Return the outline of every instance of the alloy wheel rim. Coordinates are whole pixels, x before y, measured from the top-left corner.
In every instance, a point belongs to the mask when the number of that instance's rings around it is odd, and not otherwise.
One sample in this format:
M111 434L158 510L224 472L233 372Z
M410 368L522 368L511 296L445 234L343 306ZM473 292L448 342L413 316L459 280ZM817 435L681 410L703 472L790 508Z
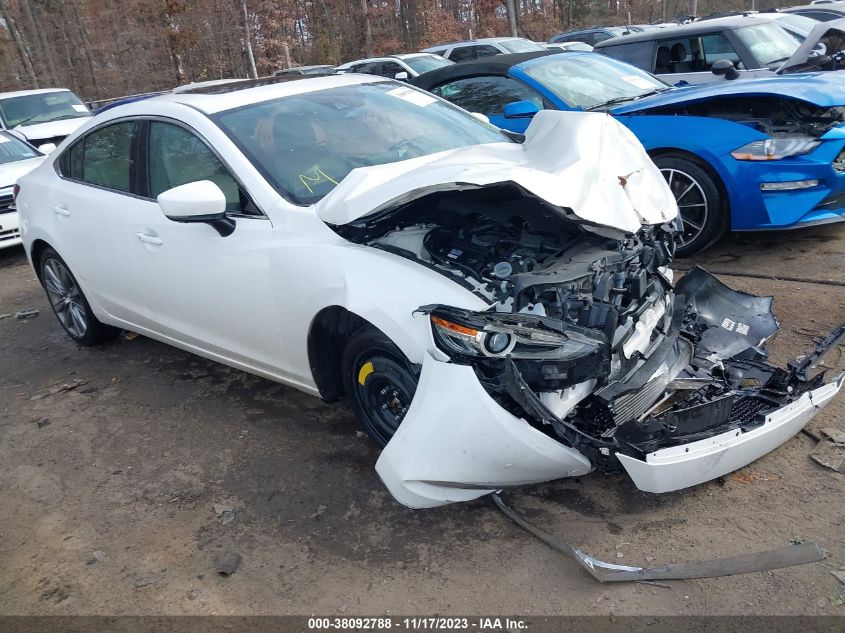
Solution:
M673 168L660 168L674 196L678 206L682 229L677 236L678 246L685 247L698 238L706 225L709 215L709 204L703 188L697 180L687 173Z
M81 293L75 281L69 271L60 261L51 258L45 261L43 268L45 287L53 309L64 329L73 337L80 338L84 336L87 330L87 319Z

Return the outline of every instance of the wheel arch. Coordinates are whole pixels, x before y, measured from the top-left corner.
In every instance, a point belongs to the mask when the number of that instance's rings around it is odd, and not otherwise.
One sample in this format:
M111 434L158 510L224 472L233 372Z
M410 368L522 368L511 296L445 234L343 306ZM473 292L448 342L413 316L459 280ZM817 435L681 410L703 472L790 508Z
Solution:
M696 153L691 151L674 147L661 147L649 149L647 152L650 158L654 161L661 157L673 155L689 160L697 165L711 176L722 198L725 212L730 219L731 209L731 205L730 194L720 173L710 162Z
M42 273L40 265L39 265L42 253L48 248L53 248L49 243L44 240L39 238L34 240L30 248L30 258L32 266L36 273L39 282L43 285Z
M309 364L314 382L322 399L328 402L334 402L342 399L345 395L341 374L342 358L347 343L352 335L365 328L383 333L380 329L359 315L340 305L333 305L322 308L312 319L307 336L307 348Z

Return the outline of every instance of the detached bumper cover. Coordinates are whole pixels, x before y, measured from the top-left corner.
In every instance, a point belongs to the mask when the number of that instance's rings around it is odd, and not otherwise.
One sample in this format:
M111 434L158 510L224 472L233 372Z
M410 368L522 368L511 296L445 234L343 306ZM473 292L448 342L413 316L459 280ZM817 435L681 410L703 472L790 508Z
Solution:
M695 442L659 450L649 454L644 462L618 452L617 457L638 488L647 492L660 493L678 490L702 483L724 475L746 465L768 453L797 433L840 391L845 381L845 374L839 376L832 382L805 393L795 401L767 415L764 425L744 433L738 429Z

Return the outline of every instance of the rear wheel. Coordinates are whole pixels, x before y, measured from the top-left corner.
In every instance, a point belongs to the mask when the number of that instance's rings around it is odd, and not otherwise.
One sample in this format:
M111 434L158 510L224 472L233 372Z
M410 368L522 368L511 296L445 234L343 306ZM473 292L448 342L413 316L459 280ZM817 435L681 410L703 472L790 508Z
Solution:
M40 261L41 279L52 308L61 326L74 341L83 346L91 346L118 335L120 330L102 323L95 317L77 281L64 261L53 248L48 248L43 251Z
M704 168L693 160L679 154L666 154L657 157L654 161L663 174L675 198L678 205L682 229L678 236L676 255L682 257L693 255L715 243L728 228L728 220L727 205L713 176Z
M351 407L358 418L364 430L382 447L386 445L398 428L409 408L416 389L418 378L413 366L399 349L384 334L366 328L353 336L344 351L342 366L345 391Z

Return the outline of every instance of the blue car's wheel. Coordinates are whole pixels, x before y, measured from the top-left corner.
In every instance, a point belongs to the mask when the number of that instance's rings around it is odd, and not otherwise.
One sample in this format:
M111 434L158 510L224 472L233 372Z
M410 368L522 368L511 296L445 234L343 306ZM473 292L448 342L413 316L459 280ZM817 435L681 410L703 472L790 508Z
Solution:
M719 188L708 171L692 160L684 156L675 154L665 154L656 158L655 163L660 169L674 195L679 208L682 230L678 236L676 255L680 257L685 257L697 253L711 245L726 231L728 224L728 216Z

